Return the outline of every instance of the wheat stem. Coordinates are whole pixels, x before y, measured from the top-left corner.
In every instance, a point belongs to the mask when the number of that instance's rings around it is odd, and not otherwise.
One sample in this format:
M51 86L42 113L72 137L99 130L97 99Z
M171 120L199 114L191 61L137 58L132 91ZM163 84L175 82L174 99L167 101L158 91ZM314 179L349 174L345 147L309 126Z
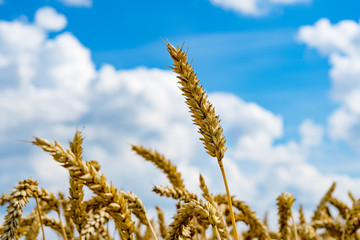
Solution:
M147 221L147 225L149 226L151 233L152 234L154 239L157 240L158 240L155 232L150 221L146 215L145 216Z
M238 240L238 235L237 231L235 218L233 210L231 197L230 192L228 186L228 185L224 168L221 161L219 164L223 178L224 183L226 190L227 197L230 213L230 215L233 227L233 235L234 233L235 240Z
M42 218L41 215L41 211L39 205L38 196L37 198L37 194L38 193L34 192L34 196L36 201L36 205L37 209L40 222L42 232L43 240L45 240L45 235L44 231Z
M60 211L60 205L59 208L57 211L58 215L61 228L61 230L65 240L69 240L67 238L66 230L65 232L64 226L62 222ZM80 234L79 239L81 240L81 233L78 234Z
M215 229L216 236L218 240L222 240L221 239L217 226L214 226L214 231Z

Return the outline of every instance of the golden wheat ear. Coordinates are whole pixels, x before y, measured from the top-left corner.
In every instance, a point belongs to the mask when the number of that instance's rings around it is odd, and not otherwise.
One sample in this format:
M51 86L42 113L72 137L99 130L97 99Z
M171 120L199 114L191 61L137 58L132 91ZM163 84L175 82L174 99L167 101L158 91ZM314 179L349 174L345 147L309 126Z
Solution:
M281 237L281 239L288 240L292 239L291 236L291 228L289 222L290 218L292 218L292 214L291 209L292 205L295 200L291 194L289 193L282 193L277 199L278 210L279 220L279 230ZM296 240L296 229L294 229L295 237Z
M163 172L167 177L172 185L177 188L185 189L185 187L180 172L177 171L177 167L169 160L166 159L165 156L156 151L144 147L139 145L131 145L134 152L145 159L146 160L151 162Z
M46 140L38 138L36 138L32 143L40 147L45 151L51 154L54 160L62 164L62 166L68 170L70 175L74 180L82 182L85 185L98 196L101 201L106 205L108 205L107 211L114 220L117 229L123 239L132 239L135 222L132 221L131 217L131 213L128 207L128 202L126 201L122 192L115 188L113 184L108 182L105 176L99 173L96 166L94 166L92 162L86 162L81 159L77 158L75 154L70 150L66 150L60 145L56 141L54 145ZM80 134L78 130L76 134Z
M38 190L38 182L31 179L27 180L21 181L19 183L12 192L9 197L9 205L7 209L7 214L5 217L5 221L0 238L2 240L6 240L15 239L16 237L23 211L23 207L25 207L28 202L30 197L35 197Z
M192 65L188 62L187 53L183 51L182 47L178 47L176 48L166 41L166 45L169 53L174 62L172 69L178 76L180 87L186 103L189 109L194 124L198 126L198 130L202 137L200 138L208 154L213 157L217 158L218 163L223 177L224 184L226 189L230 212L233 226L234 238L238 240L238 236L235 219L232 207L230 191L228 186L225 172L222 161L226 150L225 143L226 142L220 122L219 116L215 115L215 109L208 99L206 92L203 86L199 84L199 80Z

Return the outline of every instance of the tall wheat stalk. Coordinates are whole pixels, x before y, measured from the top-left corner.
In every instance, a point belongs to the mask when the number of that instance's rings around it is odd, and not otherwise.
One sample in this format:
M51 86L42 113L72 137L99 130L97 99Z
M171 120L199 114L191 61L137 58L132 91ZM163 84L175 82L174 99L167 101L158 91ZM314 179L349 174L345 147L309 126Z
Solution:
M178 47L176 48L166 41L167 48L170 55L174 61L174 63L172 68L174 72L178 74L177 78L179 79L178 83L181 85L182 95L185 96L186 102L192 115L193 123L199 127L199 133L203 136L199 139L203 142L205 148L210 156L216 157L221 171L226 191L233 228L234 238L238 240L238 236L235 219L232 207L231 197L222 160L226 151L225 142L226 142L220 122L219 116L215 115L215 109L207 99L207 94L202 85L199 85L199 81L192 65L188 63L187 57L187 53L183 51L182 47Z

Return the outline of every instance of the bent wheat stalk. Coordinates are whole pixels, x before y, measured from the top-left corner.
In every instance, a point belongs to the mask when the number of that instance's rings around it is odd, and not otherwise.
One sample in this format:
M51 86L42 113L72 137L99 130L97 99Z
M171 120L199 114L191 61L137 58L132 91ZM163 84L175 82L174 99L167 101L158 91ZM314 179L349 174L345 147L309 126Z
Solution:
M128 204L121 192L116 189L112 183L109 184L104 175L100 175L93 165L92 163L83 161L77 158L73 152L69 150L65 151L59 143L55 142L55 145L43 139L36 138L32 143L40 147L45 151L50 153L57 162L61 163L64 168L68 169L71 177L75 180L82 181L87 186L96 194L98 195L103 202L109 206L108 209L109 213L114 220L115 224L118 229L122 239L132 239L132 235L135 223L131 219L131 213L128 208Z
M193 123L199 127L199 132L203 137L199 139L203 142L205 148L210 156L216 157L222 174L224 183L226 190L230 213L232 221L234 236L236 240L238 240L238 237L235 219L232 207L231 197L222 160L226 151L225 142L226 142L220 122L219 116L215 115L215 109L207 99L207 95L202 85L199 85L199 81L192 65L188 63L187 57L187 53L183 52L182 48L178 47L176 48L168 42L166 44L170 55L174 61L174 64L172 68L174 72L178 74L177 78L179 79L178 83L180 83L182 92L193 118Z

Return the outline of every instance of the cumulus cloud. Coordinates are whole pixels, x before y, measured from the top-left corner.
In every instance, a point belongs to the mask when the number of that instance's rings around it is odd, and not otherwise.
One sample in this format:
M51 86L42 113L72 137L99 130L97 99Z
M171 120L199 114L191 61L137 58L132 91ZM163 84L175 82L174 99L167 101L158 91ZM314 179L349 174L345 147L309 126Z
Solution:
M255 0L239 0L241 1L235 0L210 0L210 2L216 6L223 7L221 8L227 9L234 10L238 12L250 15L259 15L261 12L259 8L257 6L257 1Z
M299 129L301 136L301 144L304 146L318 146L322 144L324 130L322 126L314 123L311 119L305 119L301 124L299 128Z
M215 6L220 7L227 10L232 10L239 13L246 15L254 16L258 16L263 15L269 12L270 9L278 5L289 5L293 4L310 2L312 0L210 0L211 3Z
M12 22L1 21L0 24L0 63L0 72L3 77L1 83L2 87L0 91L0 110L2 113L0 117L1 125L0 129L10 129L15 128L20 124L28 122L60 122L77 119L87 111L86 100L86 91L89 84L95 75L94 65L90 58L89 50L82 46L76 38L69 33L64 33L57 36L53 39L46 39L45 29L37 27L39 25L30 25L16 21ZM16 105L16 108L8 104L11 98L12 103Z
M271 0L269 1L275 4L289 4L302 3L306 3L312 1L310 0Z
M64 29L67 24L67 20L65 16L56 12L56 10L50 7L44 7L39 9L38 9L35 15L35 21L36 25L46 30L59 31L63 29Z
M59 1L68 6L81 7L91 7L93 3L93 1L91 0L59 0Z
M329 57L329 62L331 66L330 75L332 83L332 95L334 100L340 102L340 106L328 119L328 126L329 136L333 139L345 141L353 147L358 146L360 142L360 110L359 106L360 82L360 24L351 20L344 20L336 24L331 24L328 19L324 18L319 20L312 26L304 26L300 28L298 36L299 40L305 43L309 46L318 50L324 55Z

